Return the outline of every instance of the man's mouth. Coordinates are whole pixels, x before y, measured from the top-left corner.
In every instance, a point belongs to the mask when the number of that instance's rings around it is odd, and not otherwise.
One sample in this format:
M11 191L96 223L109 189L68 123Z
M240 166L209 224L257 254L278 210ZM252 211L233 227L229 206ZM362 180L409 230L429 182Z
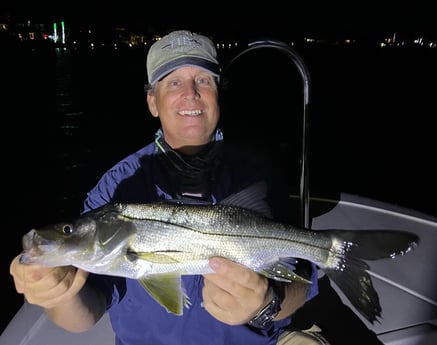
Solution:
M204 112L201 110L184 110L177 113L184 116L197 116L202 114Z

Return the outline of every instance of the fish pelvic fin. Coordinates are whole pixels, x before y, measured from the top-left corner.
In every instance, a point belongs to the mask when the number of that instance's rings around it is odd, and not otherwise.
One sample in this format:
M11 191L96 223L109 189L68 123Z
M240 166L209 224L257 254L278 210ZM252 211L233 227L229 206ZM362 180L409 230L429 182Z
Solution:
M139 279L138 281L149 294L153 298L169 312L178 315L183 315L183 307L190 308L191 303L183 288L183 286L180 273L169 273L167 274L160 274L152 275Z
M377 292L374 287L368 271L370 267L365 260L377 260L387 258L395 259L398 256L404 255L412 250L419 242L418 236L410 232L395 230L323 230L330 232L333 239L333 245L327 267L323 268L328 277L336 284L360 314L362 315L372 324L380 318L382 310Z

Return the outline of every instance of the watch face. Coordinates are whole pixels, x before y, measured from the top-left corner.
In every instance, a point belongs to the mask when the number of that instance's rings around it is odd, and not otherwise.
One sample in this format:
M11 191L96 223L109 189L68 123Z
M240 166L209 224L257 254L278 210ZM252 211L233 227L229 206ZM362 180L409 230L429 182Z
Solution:
M264 328L269 327L273 323L273 319L277 316L281 309L280 305L281 303L280 299L273 291L273 298L271 302L267 305L252 319L247 323L250 325L257 328Z

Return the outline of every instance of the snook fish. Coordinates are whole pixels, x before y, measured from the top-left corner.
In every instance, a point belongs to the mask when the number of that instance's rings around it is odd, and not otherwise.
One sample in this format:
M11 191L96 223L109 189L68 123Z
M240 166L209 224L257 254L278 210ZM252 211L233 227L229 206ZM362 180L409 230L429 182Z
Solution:
M395 257L409 252L419 240L416 235L405 231L389 230L310 230L278 222L266 216L265 204L254 201L253 192L256 186L231 196L219 204L198 205L170 202L160 202L145 204L109 204L81 215L71 222L60 223L32 230L23 236L23 254L20 262L27 264L36 263L48 266L72 265L94 273L137 279L151 296L170 312L180 315L189 302L183 291L181 275L204 274L212 273L207 260L213 256L222 256L241 264L269 278L289 282L297 280L311 282L298 275L289 264L290 258L310 260L323 270L338 286L359 312L372 323L382 315L378 295L367 272L370 268L364 260L375 260ZM249 205L250 209L242 206Z

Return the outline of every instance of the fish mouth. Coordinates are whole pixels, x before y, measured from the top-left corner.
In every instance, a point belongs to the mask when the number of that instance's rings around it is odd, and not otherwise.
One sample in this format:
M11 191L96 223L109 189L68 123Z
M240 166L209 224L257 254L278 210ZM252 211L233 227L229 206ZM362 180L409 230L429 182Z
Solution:
M24 252L21 256L20 259L20 263L23 264L30 264L35 262L35 258L38 254L39 251L38 246L38 237L39 237L35 229L33 229L23 236L22 241L22 245Z
M28 252L32 247L34 243L34 239L37 235L36 231L33 229L23 236L22 241L22 245L25 252Z
M23 236L22 240L22 244L23 248L25 251L30 249L33 247L38 246L51 245L55 243L56 242L55 240L50 238L50 239L40 234L36 229L33 229Z
M30 230L27 234L23 236L22 240L22 244L24 251L30 251L33 249L37 248L42 245L46 245L54 242L49 240L48 240L43 237L40 235L38 233L35 229Z
M23 236L22 241L22 245L24 252L19 261L26 264L36 262L36 258L44 253L43 247L48 246L54 242L46 239L44 237L40 236L36 230L33 229Z

